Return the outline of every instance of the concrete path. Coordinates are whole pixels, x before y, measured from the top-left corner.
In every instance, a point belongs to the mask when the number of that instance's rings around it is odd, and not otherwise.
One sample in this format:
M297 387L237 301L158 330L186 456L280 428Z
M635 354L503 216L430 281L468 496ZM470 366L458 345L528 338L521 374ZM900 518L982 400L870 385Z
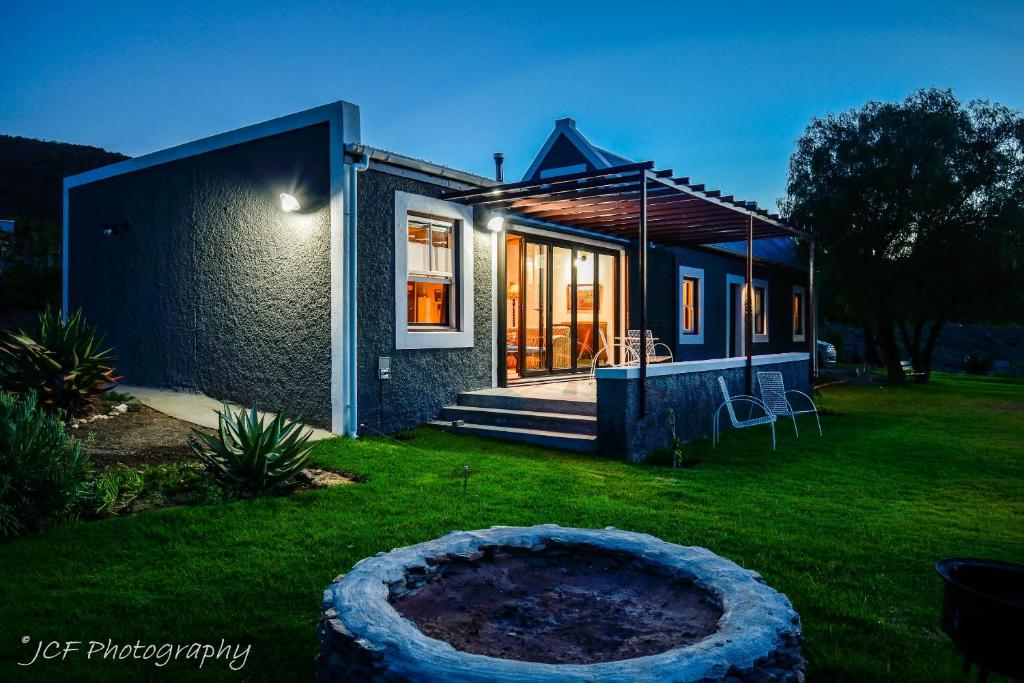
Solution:
M222 402L201 393L192 393L146 387L118 385L116 391L130 394L142 404L169 416L201 426L215 429L219 426L216 411L222 410ZM311 440L332 438L337 436L326 430L306 425L313 433ZM260 411L259 414L269 421L276 417L274 413ZM240 406L230 404L234 410Z

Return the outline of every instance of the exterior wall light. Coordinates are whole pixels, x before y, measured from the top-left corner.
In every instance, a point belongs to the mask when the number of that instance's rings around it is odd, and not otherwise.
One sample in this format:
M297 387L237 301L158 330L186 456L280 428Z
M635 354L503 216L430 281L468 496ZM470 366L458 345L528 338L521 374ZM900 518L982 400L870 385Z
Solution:
M501 231L503 229L505 221L504 217L500 216L493 216L487 223L487 228L491 231L496 233Z
M286 212L293 212L300 209L300 204L294 196L286 193L281 193L280 196L282 210Z

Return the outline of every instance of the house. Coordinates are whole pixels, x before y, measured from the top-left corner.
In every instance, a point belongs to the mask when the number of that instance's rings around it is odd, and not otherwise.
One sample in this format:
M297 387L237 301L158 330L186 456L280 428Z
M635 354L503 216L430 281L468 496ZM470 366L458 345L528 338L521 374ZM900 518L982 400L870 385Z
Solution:
M780 368L794 386L807 388L813 361L812 271L797 255L797 241L811 236L756 207L642 162L634 162L591 144L569 119L560 119L521 182L505 183L366 145L361 140L359 107L341 101L72 176L64 184L64 309L80 309L106 332L117 353L119 371L131 384L201 391L219 398L300 412L307 421L350 435L394 432L435 420L458 429L640 459L668 439L668 414L684 439L707 432L721 374L738 390L749 387L756 367ZM651 364L643 353L628 367L623 338L630 329L650 329L672 362Z

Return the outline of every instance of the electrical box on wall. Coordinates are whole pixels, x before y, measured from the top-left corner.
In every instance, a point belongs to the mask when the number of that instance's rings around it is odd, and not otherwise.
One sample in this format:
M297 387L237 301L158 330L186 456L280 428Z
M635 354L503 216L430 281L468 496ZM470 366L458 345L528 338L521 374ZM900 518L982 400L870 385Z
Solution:
M391 361L390 357L379 357L378 366L378 376L380 380L391 380Z

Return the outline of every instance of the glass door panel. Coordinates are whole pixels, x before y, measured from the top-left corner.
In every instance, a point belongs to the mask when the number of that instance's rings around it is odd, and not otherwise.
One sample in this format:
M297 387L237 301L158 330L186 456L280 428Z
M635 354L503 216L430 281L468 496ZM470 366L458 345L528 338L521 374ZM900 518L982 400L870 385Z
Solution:
M524 330L522 304L523 239L521 236L508 234L506 238L506 281L505 285L506 303L505 319L506 323L505 339L506 343L506 365L508 380L520 379L523 375L523 345L522 334Z
M525 245L524 272L525 286L520 290L523 295L523 373L528 375L546 371L548 367L548 359L547 355L549 318L547 314L549 297L548 286L547 245L527 241Z
M614 345L620 332L616 329L618 322L615 302L618 282L616 268L616 257L610 254L598 254L598 290L596 295L597 307L597 330L595 352L598 364L609 365L617 362Z
M505 378L511 381L555 373L588 372L595 363L607 365L621 360L614 351L618 330L619 258L614 253L583 245L530 235L507 233L505 237L505 276L503 284L505 301Z
M559 246L552 246L552 283L551 340L552 370L569 370L573 368L573 324L576 305L574 285L573 249Z
M597 283L597 255L592 252L577 250L575 259L576 283L574 302L576 310L575 323L576 335L575 354L577 370L589 370L593 362L598 346L598 329L596 325L600 293L605 285Z

